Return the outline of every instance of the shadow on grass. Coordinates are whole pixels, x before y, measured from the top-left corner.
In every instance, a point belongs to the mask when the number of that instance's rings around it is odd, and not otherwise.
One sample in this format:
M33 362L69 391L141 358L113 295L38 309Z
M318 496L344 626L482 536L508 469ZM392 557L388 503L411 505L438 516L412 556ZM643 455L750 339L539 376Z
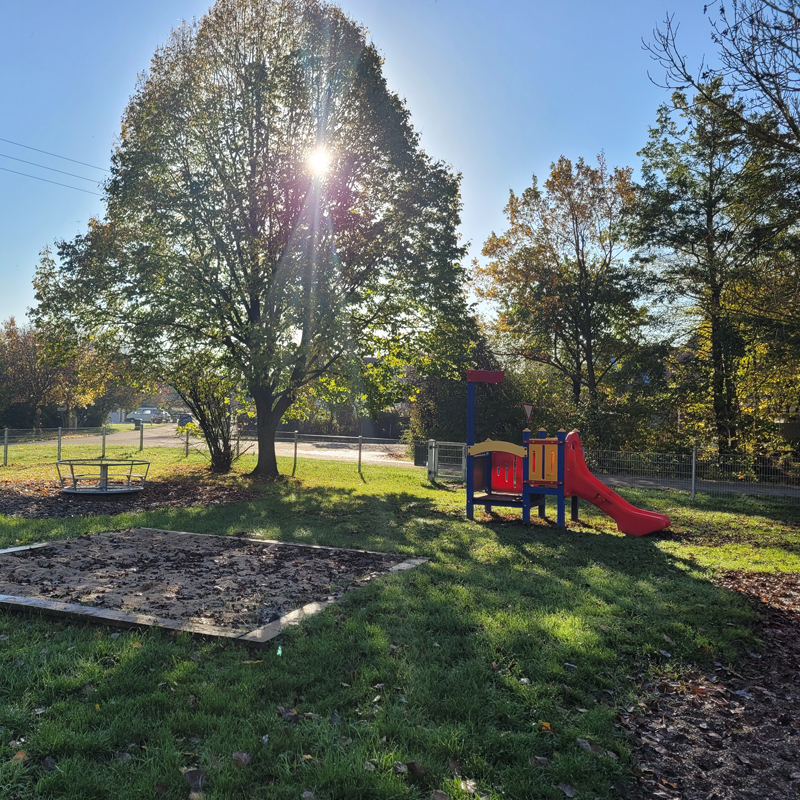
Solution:
M121 779L134 797L150 792L158 780L176 794L185 789L180 767L203 768L214 797L295 797L311 789L320 797L416 798L453 785L447 759L453 758L481 790L515 798L558 796L557 783L568 783L585 796L611 797L611 784L629 780L628 745L614 726L617 708L628 703L644 675L753 647L747 625L753 614L739 599L710 583L702 569L659 549L657 541L498 520L487 523L464 521L455 493L418 485L371 495L359 489L304 486L288 481L267 487L259 501L203 508L175 509L70 522L97 530L135 525L227 535L238 533L291 541L428 555L430 563L402 575L377 581L346 596L343 603L283 634L270 650L248 658L241 649L150 632L137 649L128 633L113 641L107 632L0 615L11 646L0 652L0 695L15 702L0 705L0 726L24 738L31 759L55 758L63 772L14 771L24 790L62 797L107 796ZM297 706L301 721L290 725L276 713L276 705ZM577 737L619 754L621 761L582 749ZM254 756L247 770L230 763L233 750ZM392 765L416 760L425 772L400 774ZM65 535L68 520L49 520L51 535ZM134 749L131 769L113 754ZM335 708L341 725L327 722ZM532 759L535 755L549 760L543 768Z

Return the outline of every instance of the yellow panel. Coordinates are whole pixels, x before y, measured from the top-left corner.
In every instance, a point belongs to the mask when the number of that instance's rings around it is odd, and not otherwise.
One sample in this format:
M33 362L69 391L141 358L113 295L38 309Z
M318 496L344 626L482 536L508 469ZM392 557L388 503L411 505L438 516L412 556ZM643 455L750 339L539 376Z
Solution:
M544 446L544 480L549 481L558 481L558 445L552 444L548 444Z
M468 448L468 454L474 456L486 452L505 452L523 458L525 455L525 449L521 446L506 442L488 440L481 443L473 445Z

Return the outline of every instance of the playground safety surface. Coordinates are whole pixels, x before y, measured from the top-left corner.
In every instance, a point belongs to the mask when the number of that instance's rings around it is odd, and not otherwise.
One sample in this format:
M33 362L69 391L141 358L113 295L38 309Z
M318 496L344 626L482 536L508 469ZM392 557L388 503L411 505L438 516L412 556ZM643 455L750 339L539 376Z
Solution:
M238 640L256 646L270 640L286 627L324 609L349 591L381 575L407 570L428 560L396 554L251 539L240 536L220 536L138 528L134 528L0 551L0 606L20 610L38 610L55 615L77 617L122 627L143 626L164 628Z
M733 800L773 798L800 798L800 574L729 571L718 574L716 583L746 595L753 603L759 616L753 631L764 645L734 667L717 660L676 680L670 677L642 684L640 705L623 710L618 721L639 744L634 756L637 766L638 792L627 797L692 800Z

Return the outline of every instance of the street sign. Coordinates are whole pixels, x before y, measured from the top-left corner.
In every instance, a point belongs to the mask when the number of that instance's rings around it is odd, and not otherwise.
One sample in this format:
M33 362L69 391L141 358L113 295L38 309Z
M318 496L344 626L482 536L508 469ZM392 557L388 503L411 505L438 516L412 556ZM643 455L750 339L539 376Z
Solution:
M534 408L534 403L523 402L523 410L525 414L527 422L530 423L532 415Z

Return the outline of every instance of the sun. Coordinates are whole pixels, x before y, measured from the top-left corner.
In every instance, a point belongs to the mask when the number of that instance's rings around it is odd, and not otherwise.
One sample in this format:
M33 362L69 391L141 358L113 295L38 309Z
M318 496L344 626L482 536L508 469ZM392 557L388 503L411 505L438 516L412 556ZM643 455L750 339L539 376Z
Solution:
M308 160L308 164L311 171L317 175L324 175L328 170L330 165L331 157L330 153L324 146L320 146L311 154Z

